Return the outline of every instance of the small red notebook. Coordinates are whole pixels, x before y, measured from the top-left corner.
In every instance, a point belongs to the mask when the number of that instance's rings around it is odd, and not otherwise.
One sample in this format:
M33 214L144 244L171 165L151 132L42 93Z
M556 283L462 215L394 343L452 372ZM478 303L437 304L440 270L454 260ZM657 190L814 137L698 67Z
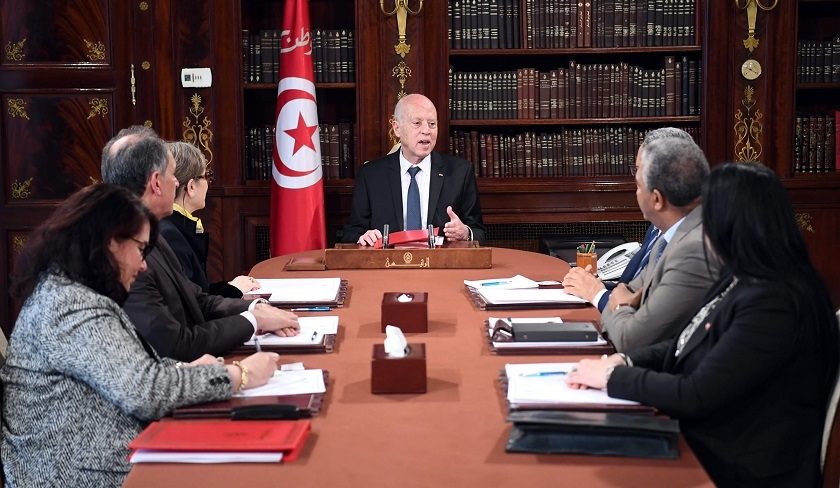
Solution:
M273 420L237 421L222 419L198 420L158 421L152 423L127 445L132 450L168 451L225 452L284 452L283 460L290 461L296 459L311 429L310 420L284 421Z

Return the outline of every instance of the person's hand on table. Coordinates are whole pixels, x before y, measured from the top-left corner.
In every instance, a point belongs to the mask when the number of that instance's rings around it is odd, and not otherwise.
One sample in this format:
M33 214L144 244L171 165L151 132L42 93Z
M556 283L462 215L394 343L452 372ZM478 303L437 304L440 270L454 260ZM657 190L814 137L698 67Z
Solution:
M451 206L447 206L447 213L450 219L451 220L444 225L444 234L447 240L470 240L470 231L469 227L465 225L454 211Z
M564 291L578 297L592 302L597 293L606 288L605 285L597 278L592 273L592 265L587 265L585 269L578 267L572 267L562 281Z
M247 357L239 361L239 365L232 364L227 366L229 376L231 380L231 384L233 391L238 391L241 389L248 389L260 386L265 385L277 369L278 354L273 352L258 352ZM247 378L245 384L240 387L243 378Z
M637 292L631 291L625 284L621 283L613 289L610 295L607 306L607 310L616 310L620 307L625 305L630 306L636 309L640 306L641 298L641 290Z
M255 279L249 276L238 276L228 283L240 290L243 294L260 288L259 282Z
M377 240L382 239L382 234L379 230L375 229L371 229L361 235L357 241L357 244L365 246L373 246Z
M624 365L624 361L622 357L616 354L598 359L582 359L566 376L566 382L569 387L575 389L583 389L590 388L602 390L606 388L607 380L607 371L620 365Z
M252 312L257 321L258 333L271 332L278 336L287 337L296 336L300 331L300 327L297 315L291 312L276 308L266 303L257 303Z

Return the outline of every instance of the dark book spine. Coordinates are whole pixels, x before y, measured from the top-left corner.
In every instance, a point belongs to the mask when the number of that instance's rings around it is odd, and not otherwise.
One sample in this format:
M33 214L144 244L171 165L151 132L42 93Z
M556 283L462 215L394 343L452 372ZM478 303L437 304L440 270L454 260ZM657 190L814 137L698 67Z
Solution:
M244 29L241 31L241 35L242 65L242 72L241 74L243 83L249 83L250 57L250 35L248 29Z

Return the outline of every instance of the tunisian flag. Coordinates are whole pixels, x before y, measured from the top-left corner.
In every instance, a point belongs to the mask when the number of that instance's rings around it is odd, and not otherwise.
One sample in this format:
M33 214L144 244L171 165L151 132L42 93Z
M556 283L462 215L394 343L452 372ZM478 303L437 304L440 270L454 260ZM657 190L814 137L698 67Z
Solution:
M276 128L273 158L270 223L270 252L274 256L326 247L323 187L320 144L310 36L308 0L286 0L282 24L279 64L279 81L276 114Z

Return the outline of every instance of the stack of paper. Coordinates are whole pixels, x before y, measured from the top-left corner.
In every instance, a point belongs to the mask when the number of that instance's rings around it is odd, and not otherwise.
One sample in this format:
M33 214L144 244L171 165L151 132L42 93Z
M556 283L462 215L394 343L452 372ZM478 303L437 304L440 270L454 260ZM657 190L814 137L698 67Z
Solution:
M464 280L464 284L470 287L478 289L481 288L491 288L499 290L526 289L539 287L539 283L521 275L517 275L509 278L498 278L479 280Z
M516 289L503 289L496 287L477 287L476 290L487 303L495 305L544 304L588 304L586 300L580 298L567 293L561 289L538 288Z
M505 368L508 384L507 399L513 409L537 405L541 406L550 405L570 407L590 408L594 406L627 405L639 405L637 402L609 397L605 391L590 389L581 390L569 388L565 381L567 374L577 363L534 363L532 364L507 364Z
M259 340L261 346L305 345L322 343L324 335L337 334L338 330L339 316L312 316L310 317L298 317L300 332L297 336L287 337L278 336L272 333L267 333L256 336ZM253 338L243 344L247 346L255 346L255 341Z
M328 304L337 302L341 284L341 278L310 278L288 279L258 279L261 288L247 293L247 295L257 295L262 296L269 295L268 302L279 304L301 304L310 303L314 304L323 303Z
M259 387L243 390L234 394L235 397L281 396L317 393L323 393L327 390L324 381L322 369L308 369L306 370L277 370L267 384Z

